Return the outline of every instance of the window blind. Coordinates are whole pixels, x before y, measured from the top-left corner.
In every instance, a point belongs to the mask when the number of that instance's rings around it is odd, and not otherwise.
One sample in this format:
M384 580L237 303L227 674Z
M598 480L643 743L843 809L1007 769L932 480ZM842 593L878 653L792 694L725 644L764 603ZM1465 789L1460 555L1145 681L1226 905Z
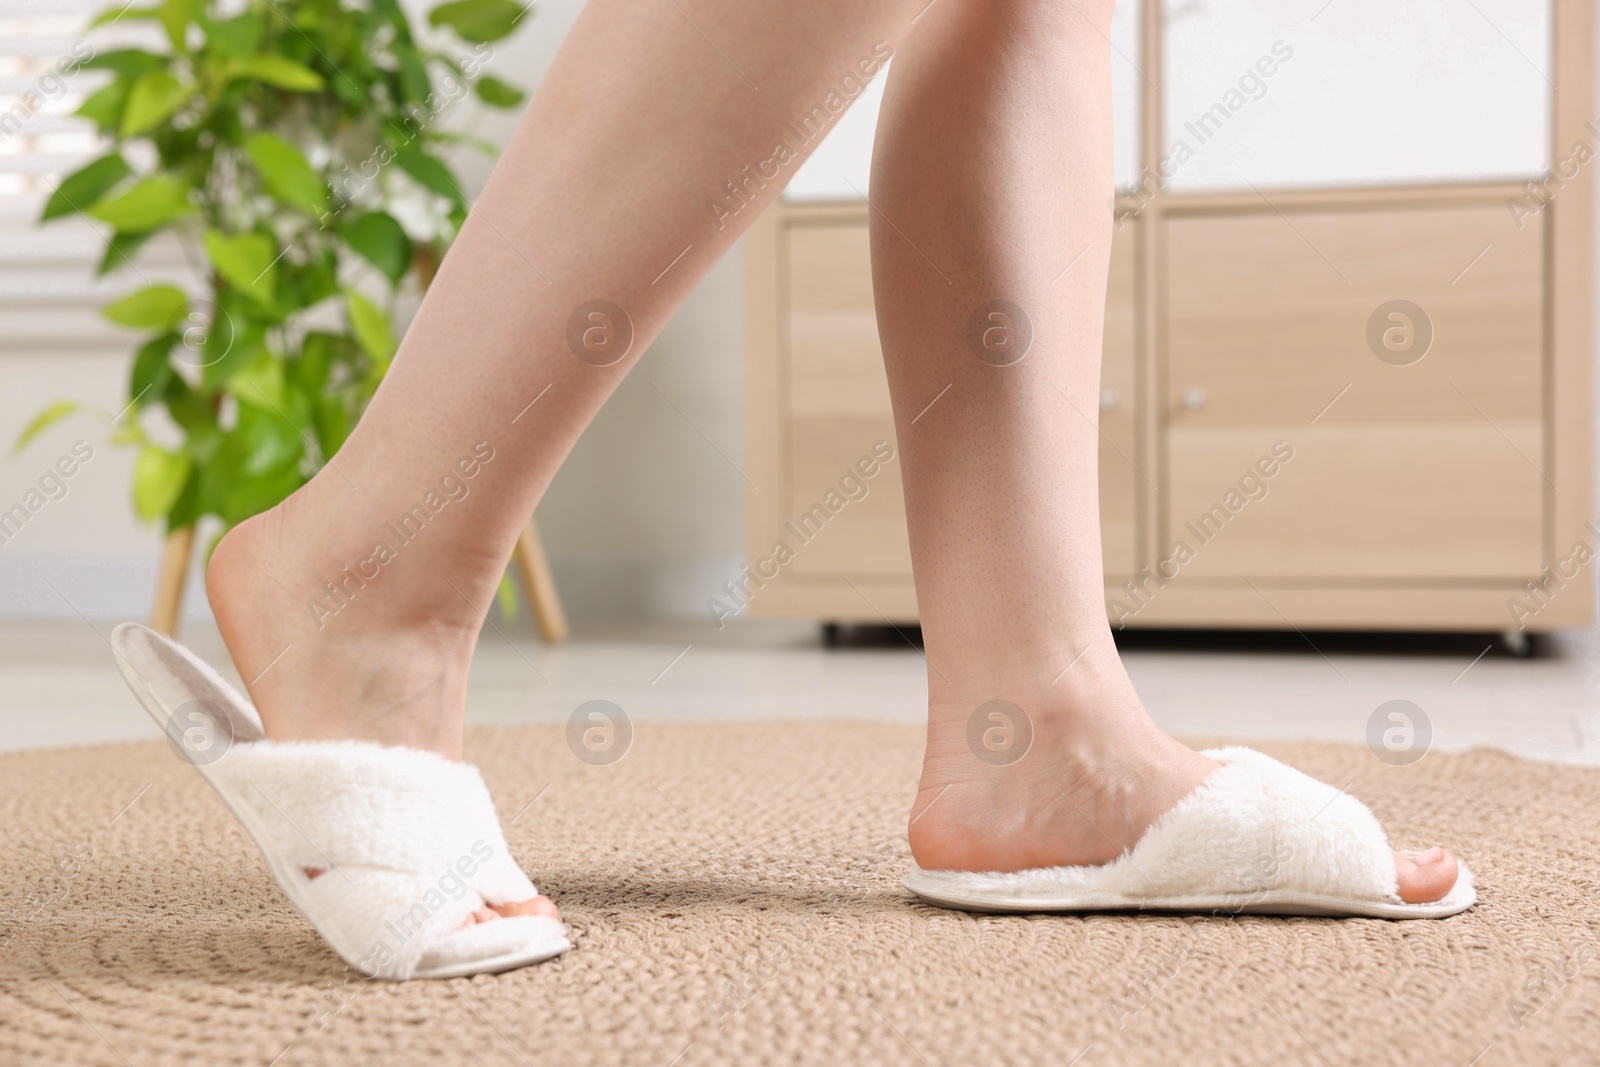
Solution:
M146 282L140 274L126 268L104 280L94 277L106 236L106 227L81 217L62 218L39 227L37 220L46 201L63 177L105 151L93 124L72 115L86 97L110 79L106 72L74 68L91 56L115 48L140 47L164 50L159 28L147 21L119 20L88 31L89 20L108 7L106 0L0 0L0 354L107 353L130 349L130 337L101 320L96 310L119 293ZM174 249L150 248L137 261L145 276L170 275L181 263Z

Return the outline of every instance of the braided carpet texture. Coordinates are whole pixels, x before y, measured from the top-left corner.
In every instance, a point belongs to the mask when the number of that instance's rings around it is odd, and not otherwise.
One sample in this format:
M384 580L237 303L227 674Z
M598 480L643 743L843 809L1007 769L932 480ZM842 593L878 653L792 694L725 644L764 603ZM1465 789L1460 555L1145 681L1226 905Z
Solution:
M560 960L498 976L397 985L364 982L327 950L272 883L253 846L201 780L158 742L0 755L0 1065L19 1064L616 1064L688 1067L710 1064L1334 1064L1522 1065L1600 1063L1600 771L1533 764L1491 751L1430 755L1408 768L1389 767L1358 746L1265 743L1261 748L1366 800L1402 848L1447 842L1478 870L1482 903L1446 921L1158 917L992 917L945 912L913 903L897 882L909 858L903 824L917 781L922 731L898 725L827 723L639 725L627 756L603 768L574 759L558 726L482 727L469 731L468 758L484 768L516 856L566 912L577 948Z

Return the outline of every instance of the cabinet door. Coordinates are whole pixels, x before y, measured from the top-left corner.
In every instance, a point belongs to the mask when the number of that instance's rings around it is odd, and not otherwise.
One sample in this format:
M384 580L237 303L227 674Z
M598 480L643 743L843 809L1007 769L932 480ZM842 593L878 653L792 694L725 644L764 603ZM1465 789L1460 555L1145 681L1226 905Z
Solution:
M1500 203L1399 210L1294 210L1177 217L1169 222L1167 253L1165 493L1163 545L1185 544L1195 557L1180 567L1185 579L1507 579L1535 575L1540 565L1544 477L1543 402L1542 228L1517 231ZM1294 457L1264 478L1255 467L1281 440Z
M1217 3L1169 3L1165 13L1161 174L1176 191L1443 181L1533 177L1543 173L1549 160L1552 20L1550 0L1229 0Z
M786 513L797 519L819 503L878 441L895 442L893 421L873 306L866 222L792 222L784 228L780 255L785 265L786 366L779 378L787 392L787 440L780 463L787 472ZM1135 534L1134 407L1134 225L1118 231L1113 247L1102 383L1100 472L1104 558L1108 574L1129 575L1134 569ZM910 577L911 568L898 460L883 466L864 498L847 503L817 538L798 550L787 572L810 577Z
M825 224L792 224L783 228L779 254L786 258L786 372L779 376L787 391L787 441L781 460L786 470L785 513L794 520L810 512L881 441L896 443L893 420L873 305L867 226L864 219ZM904 578L909 583L911 566L902 495L901 468L896 445L895 461L883 465L862 499L849 502L816 539L800 548L789 571L797 576L840 575Z

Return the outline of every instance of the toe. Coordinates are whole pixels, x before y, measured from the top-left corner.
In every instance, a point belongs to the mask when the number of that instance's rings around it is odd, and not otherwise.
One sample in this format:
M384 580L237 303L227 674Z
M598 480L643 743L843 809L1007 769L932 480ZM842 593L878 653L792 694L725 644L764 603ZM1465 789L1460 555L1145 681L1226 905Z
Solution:
M495 912L504 917L529 916L559 919L560 913L553 901L541 895L526 901L509 903L498 905L489 905Z
M464 929L480 923L494 921L502 917L509 918L521 916L544 917L559 919L560 914L554 903L548 898L541 895L525 901L500 904L485 903L476 909L459 924L457 929Z
M1436 846L1421 853L1394 853L1399 895L1404 902L1413 904L1434 902L1444 897L1457 882L1458 866L1455 856Z

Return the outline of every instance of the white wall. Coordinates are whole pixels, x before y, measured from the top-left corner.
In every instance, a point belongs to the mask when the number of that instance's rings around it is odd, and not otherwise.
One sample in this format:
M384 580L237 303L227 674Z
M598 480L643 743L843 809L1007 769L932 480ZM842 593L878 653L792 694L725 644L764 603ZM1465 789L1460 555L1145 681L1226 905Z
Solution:
M741 562L743 481L728 462L742 465L741 267L737 249L710 273L584 436L554 484L538 515L567 604L573 616L692 616ZM66 497L49 505L10 544L0 545L0 615L139 616L147 606L160 545L157 535L133 521L128 496L132 454L106 445L102 426L84 417L50 432L18 459L0 454L0 510L20 498L48 466L80 437L95 446L95 457L70 482ZM0 450L34 411L57 396L90 400L111 413L120 409L129 348L51 351L32 345L0 345ZM1315 120L1285 113L1295 98L1285 81L1241 124L1193 175L1198 183L1226 182L1226 170L1249 172L1264 150L1281 159L1287 138L1323 146ZM525 30L500 46L489 68L496 76L533 88L582 5L579 0L541 2ZM861 153L870 142L870 115L862 113L847 124L837 145L825 148L803 179L810 195L832 195L829 181L859 170ZM1188 0L1194 40L1236 41L1215 0ZM462 105L454 118L499 141L515 118ZM1376 0L1340 0L1316 21L1322 35L1341 18L1362 26L1361 16ZM1139 84L1130 64L1119 60L1119 113L1128 115ZM16 292L0 306L0 341L12 334L23 318ZM1502 56L1507 70L1523 78L1546 60L1525 40L1526 59ZM1385 107L1383 100L1346 95L1338 115ZM1168 86L1205 104L1217 94L1207 82ZM472 186L482 181L487 165L467 157L459 168ZM1482 0L1493 15L1510 18L1508 2ZM1380 97L1393 93L1394 77L1370 84ZM1316 51L1308 44L1297 69L1313 69ZM1314 12L1324 1L1294 0L1295 11ZM1119 151L1119 179L1137 165ZM189 597L190 612L204 613L203 596ZM1478 43L1490 49L1506 42L1486 36ZM1360 134L1345 121L1340 137ZM1123 53L1137 55L1118 32ZM1282 34L1275 22L1261 33Z

